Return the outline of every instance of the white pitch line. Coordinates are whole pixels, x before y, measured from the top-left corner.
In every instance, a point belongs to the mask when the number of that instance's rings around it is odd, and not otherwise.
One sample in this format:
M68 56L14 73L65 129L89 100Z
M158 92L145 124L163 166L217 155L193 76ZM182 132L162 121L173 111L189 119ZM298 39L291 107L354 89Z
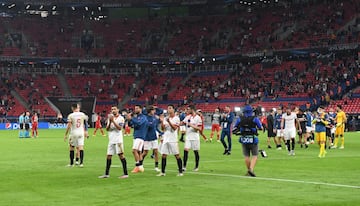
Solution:
M225 174L208 173L200 172L186 172L186 174L194 174L211 176L226 177L239 178L259 180L273 181L282 182L303 183L302 184L322 185L326 186L339 187L347 188L360 189L360 186L353 185L349 185L332 183L319 182L309 181L294 180L288 179L271 178L263 177L253 177L237 175Z
M237 175L225 174L210 173L198 172L186 172L185 174L204 175L211 176L226 177L239 178L248 179L261 180L270 181L283 182L300 183L304 184L321 185L327 186L338 187L347 188L360 189L360 186L353 185L349 185L332 183L319 182L309 181L296 180L286 179L272 178L262 177L253 177ZM169 172L177 172L179 171L170 170L166 170ZM113 165L110 167L120 167L120 165Z

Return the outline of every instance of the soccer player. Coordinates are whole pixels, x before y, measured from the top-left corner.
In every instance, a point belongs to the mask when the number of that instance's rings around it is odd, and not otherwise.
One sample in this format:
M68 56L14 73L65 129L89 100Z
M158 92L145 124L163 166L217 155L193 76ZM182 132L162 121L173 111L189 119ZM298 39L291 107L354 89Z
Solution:
M304 136L305 144L305 148L308 148L309 143L310 145L309 138L310 140L313 134L314 130L314 128L312 122L314 118L312 112L308 110L307 112L306 110L306 120L307 118L306 125L306 135Z
M335 125L335 123L336 113L334 113L334 109L332 108L330 108L327 117L328 115L328 119L327 120L329 123L327 127L327 133L330 133L326 135L328 136L326 137L329 137L329 142L328 146L329 149L333 146L334 142L336 126L335 128L336 123Z
M282 114L282 109L283 108L279 107L276 112L274 120L274 132L276 133L275 142L276 140L277 150L281 150L282 149L281 142L284 136L283 137L283 132L281 128Z
M97 113L97 115L95 125L95 129L93 133L93 136L96 136L96 133L98 129L99 129L103 137L104 136L105 136L104 132L102 128L101 121L101 117L99 113Z
M64 137L64 141L66 141L68 137L68 133L69 135L69 139L70 163L67 167L73 167L74 165L74 160L75 152L74 154L75 147L79 150L80 162L80 167L83 167L84 151L85 126L84 122L88 121L88 116L82 112L80 112L80 105L78 104L73 104L71 105L72 113L68 115L67 122L68 122L66 130Z
M220 137L221 143L222 143L224 148L224 152L223 155L230 155L231 153L232 145L231 136L232 130L231 125L234 119L234 115L235 116L233 112L231 112L230 106L225 106L225 108L224 112L226 112L221 115L221 119L220 122L222 123L222 127L221 138ZM225 137L227 137L228 145L227 145L225 141Z
M127 164L126 159L124 153L124 146L122 129L124 125L125 120L124 119L119 113L119 108L115 105L114 104L111 108L111 112L108 117L108 119L106 125L106 130L108 131L108 135L109 141L107 151L106 165L105 174L98 177L101 178L108 178L110 177L109 173L112 162L112 156L116 154L118 155L123 167L123 175L118 178L128 178Z
M319 107L317 111L318 113L318 114L311 123L315 124L315 137L320 147L320 152L318 156L320 158L321 158L325 157L326 151L325 151L326 133L326 126L328 125L328 121L327 123L326 118L324 110L322 107Z
M26 111L24 118L25 133L24 136L25 138L29 138L30 136L30 124L31 120L30 116L30 112Z
M204 126L204 117L201 110L199 108L197 111L196 109L196 114L200 116L202 122L201 129L199 131L200 136L202 136L202 138L203 138L205 142L209 142L208 141L207 137L203 134Z
M142 107L139 105L135 105L134 109L134 113L131 113L127 114L127 119L129 122L129 126L131 126L134 128L133 135L134 136L133 143L132 152L134 156L135 162L135 167L132 171L132 173L144 172L144 168L141 162L142 162L142 157L141 153L143 149L145 137L146 137L148 126L147 118L142 112Z
M180 140L181 142L185 142L184 138L186 131L186 126L184 125L180 125L180 127L179 127L181 135ZM186 112L182 112L184 111L180 112L179 117L181 123L185 118L187 116Z
M171 105L168 105L167 110L169 116L165 118L162 114L160 117L161 127L164 132L163 137L161 151L162 157L161 168L161 172L156 176L165 176L165 172L167 159L167 155L174 155L176 159L178 167L178 175L176 176L183 176L183 174L182 161L179 153L178 136L178 129L180 124L180 120L178 116L175 115L175 112L174 105L169 104Z
M193 150L194 151L195 159L195 166L194 171L198 171L200 156L199 157L200 143L199 130L201 130L202 121L199 115L196 114L195 105L191 105L187 107L187 110L188 114L185 118L181 123L181 124L186 125L186 137L184 149L183 170L184 171L186 171L187 162L188 158L188 154L189 150Z
M19 134L19 138L23 138L24 136L24 120L25 112L22 112L19 117L18 122L19 120L19 130L20 128Z
M299 130L298 134L299 138L299 142L301 146L302 149L304 145L306 145L307 140L306 129L307 118L306 115L302 109L298 109L297 117L298 120L300 125L301 131L301 133Z
M282 116L281 124L281 128L283 131L284 139L286 143L288 151L288 154L294 156L295 154L295 150L294 152L295 147L295 143L296 129L297 131L296 126L298 126L298 131L301 132L300 124L295 113L291 111L291 108L290 107L286 108L286 114L285 112ZM290 140L291 142L291 149L290 146Z
M275 113L274 109L271 109L270 112L266 118L267 119L266 121L268 126L267 127L267 145L269 146L266 146L270 149L272 148L270 144L271 138L273 138L275 145L278 145L276 139L275 140L276 135L274 127L275 123L274 122L274 117Z
M153 150L154 157L155 163L155 171L160 173L160 169L158 167L158 141L157 132L161 133L161 131L158 131L158 127L159 121L156 117L155 114L156 111L154 106L149 106L147 110L147 116L146 114L148 125L147 132L144 143L144 149L142 153L142 162L147 155L149 150Z
M214 132L216 132L217 138L217 142L220 142L220 120L221 116L220 112L218 108L216 108L214 113L211 118L212 127L211 128L210 141L211 143L213 138Z
M34 138L38 137L38 116L36 112L33 112L33 116L31 117L32 129L32 137Z
M347 119L346 115L344 111L342 111L342 107L341 105L337 105L336 110L337 113L336 114L335 120L336 124L335 136L334 145L332 148L337 148L339 136L341 139L341 145L339 149L344 149L344 136L345 124L347 120Z
M247 170L246 176L249 176L256 177L254 170L257 161L258 153L258 134L257 130L262 129L262 125L260 120L256 117L253 114L253 110L251 106L250 105L246 105L243 110L244 116L245 117L239 118L238 118L235 124L235 130L233 131L237 131L240 136L239 141L242 145L243 154L245 158L245 164L247 168L248 172ZM250 152L252 156L251 158L250 156Z

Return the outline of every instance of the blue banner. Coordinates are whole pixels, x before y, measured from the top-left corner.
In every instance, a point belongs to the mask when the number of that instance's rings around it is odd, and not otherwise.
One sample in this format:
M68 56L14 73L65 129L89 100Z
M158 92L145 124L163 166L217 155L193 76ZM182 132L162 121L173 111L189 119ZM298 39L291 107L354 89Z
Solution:
M65 123L55 123L43 122L39 122L38 125L38 129L63 129L67 127L67 124ZM19 129L20 126L19 123L0 123L0 130L15 130ZM31 129L31 125L30 123L30 127Z

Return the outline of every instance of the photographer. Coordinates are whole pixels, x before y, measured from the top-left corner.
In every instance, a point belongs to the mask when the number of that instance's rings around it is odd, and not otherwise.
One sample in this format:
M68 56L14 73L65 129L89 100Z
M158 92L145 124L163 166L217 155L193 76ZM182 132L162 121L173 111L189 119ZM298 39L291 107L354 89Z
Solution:
M239 142L242 144L243 154L245 158L245 163L248 170L245 176L250 176L255 177L254 168L256 164L257 160L258 152L258 134L257 130L262 128L260 120L253 114L253 110L250 105L246 105L243 109L244 117L238 118L235 124L235 129L233 130L233 134L240 135ZM252 157L249 156L251 152Z

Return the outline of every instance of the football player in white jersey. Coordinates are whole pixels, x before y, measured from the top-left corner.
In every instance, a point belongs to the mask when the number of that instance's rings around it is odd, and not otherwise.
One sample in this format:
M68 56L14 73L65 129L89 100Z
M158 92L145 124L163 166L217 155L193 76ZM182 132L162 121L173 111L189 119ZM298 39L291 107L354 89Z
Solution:
M111 108L111 112L108 116L107 122L106 125L106 129L108 132L109 144L108 142L107 154L106 165L105 174L98 177L101 178L108 178L110 177L109 173L112 162L112 156L117 154L119 157L122 164L123 170L123 175L118 178L127 178L128 176L127 166L126 159L124 155L123 133L122 130L124 126L125 122L125 119L119 113L119 108L115 105L114 104Z
M200 116L196 114L195 106L191 105L187 107L187 114L188 114L185 118L181 123L181 124L186 126L186 137L184 149L183 171L186 171L187 160L188 158L188 153L190 149L194 151L195 159L195 166L194 171L198 171L200 156L199 157L200 143L200 139L199 130L201 130L202 122L201 118Z
M295 140L297 128L298 126L299 130L297 131L301 132L300 124L296 114L295 112L292 112L290 107L289 106L286 110L286 111L282 116L281 124L281 128L284 138L289 154L290 155L295 155L295 150L294 152L295 146ZM291 141L291 149L290 146L290 139Z
M78 151L79 149L80 157L80 167L83 167L84 151L85 126L85 122L89 121L88 120L88 116L82 112L80 112L80 105L78 104L73 104L72 103L71 108L73 112L68 115L68 117L67 122L68 122L64 138L64 141L66 141L68 137L68 133L69 134L69 138L70 162L69 167L73 167L74 165L74 152L75 146Z
M156 176L165 176L165 172L167 157L167 155L174 155L177 161L178 168L179 174L178 172L178 176L183 176L182 166L182 162L181 158L179 154L178 133L178 129L180 124L180 120L178 116L176 115L175 114L175 110L174 105L169 104L167 108L168 116L169 117L160 116L160 119L161 127L164 132L163 136L163 140L161 148L162 159L161 166L161 172Z

